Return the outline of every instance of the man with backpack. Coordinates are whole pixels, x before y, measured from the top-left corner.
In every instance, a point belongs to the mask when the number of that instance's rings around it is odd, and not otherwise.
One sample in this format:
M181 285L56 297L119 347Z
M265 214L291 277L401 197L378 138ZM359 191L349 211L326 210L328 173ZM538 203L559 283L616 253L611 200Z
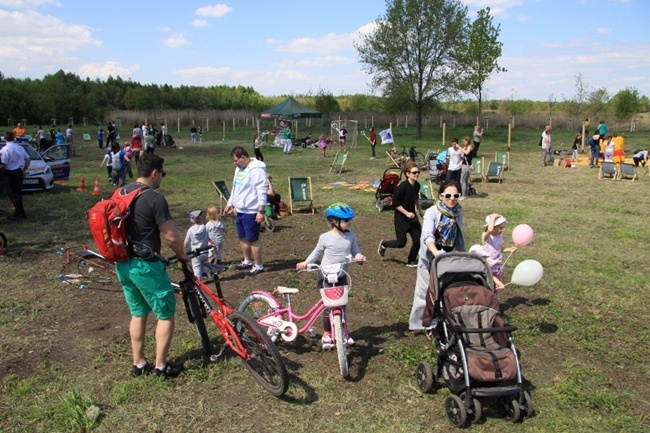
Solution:
M168 378L178 376L183 368L182 364L168 361L167 358L174 329L174 317L176 305L173 288L160 253L162 235L178 258L182 260L190 260L183 248L183 240L173 222L166 199L157 190L160 186L166 173L163 168L164 158L154 154L145 154L140 158L137 181L122 188L127 194L141 188L141 192L130 206L131 211L126 221L129 250L129 260L116 263L116 273L132 316L129 328L133 355L132 376L139 376L146 373L152 373L159 377ZM157 318L155 335L156 347L156 355L155 366L148 363L144 355L144 344L148 314L153 311Z

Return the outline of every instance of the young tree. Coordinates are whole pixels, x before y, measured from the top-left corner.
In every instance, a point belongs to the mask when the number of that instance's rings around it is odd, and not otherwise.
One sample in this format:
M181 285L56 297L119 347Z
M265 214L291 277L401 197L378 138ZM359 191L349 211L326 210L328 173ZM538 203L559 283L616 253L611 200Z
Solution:
M618 120L629 120L639 111L640 102L639 93L637 89L633 87L629 87L620 91L613 97L614 107L614 114Z
M386 95L397 96L400 101L403 97L415 111L417 133L417 137L421 139L422 119L424 114L436 99L440 99L456 92L461 84L461 70L458 63L458 50L465 45L468 23L467 8L456 0L386 0L387 9L386 15L376 20L374 31L362 37L361 43L355 44L365 71L373 75L372 84Z
M315 97L314 100L314 108L322 113L322 114L326 119L330 118L331 113L340 111L340 106L338 102L331 92L321 89Z
M470 24L469 37L465 46L459 52L459 61L466 72L466 80L463 85L464 89L477 97L479 118L482 119L482 102L485 90L485 83L493 73L506 72L506 69L500 66L497 61L501 57L503 44L498 40L500 32L500 25L494 26L489 7L478 11L478 15L475 21Z

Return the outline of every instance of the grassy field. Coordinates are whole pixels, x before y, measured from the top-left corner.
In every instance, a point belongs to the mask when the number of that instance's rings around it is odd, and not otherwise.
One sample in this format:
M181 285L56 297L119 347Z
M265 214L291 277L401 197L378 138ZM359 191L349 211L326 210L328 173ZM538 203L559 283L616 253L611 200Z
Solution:
M406 331L416 272L403 266L407 251L391 250L383 261L375 252L379 240L392 237L392 213L377 213L373 194L338 186L322 189L335 181L378 180L386 167L385 146L378 146L378 158L371 162L369 147L361 135L359 148L351 151L343 175L328 175L333 149L325 160L312 148L285 157L279 148L263 147L266 164L286 202L289 176L312 178L317 216L290 216L278 221L278 232L264 235L266 274L248 279L231 270L223 277L226 296L235 306L251 291L280 285L311 288L314 279L291 270L312 251L319 234L327 230L321 213L332 201L348 201L358 214L353 227L369 262L353 271L354 284L350 304L350 330L358 344L350 350L351 376L347 381L338 375L334 353L321 353L316 340L302 337L292 345L279 345L291 376L288 394L278 400L258 387L234 356L203 366L196 332L179 313L171 357L184 360L188 371L172 381L129 377L128 313L117 287L81 290L56 280L64 261L57 253L61 248L92 243L83 214L97 199L91 195L94 177L99 176L104 196L111 194L95 141L84 143L73 161L72 179L48 192L25 196L28 221L0 221L0 230L8 236L10 254L0 257L0 388L0 431L35 431L160 432L221 431L297 432L315 430L403 432L452 430L443 410L448 391L444 386L432 394L422 395L413 381L418 362L435 359L427 339ZM502 184L473 182L478 195L463 202L467 243L479 243L484 216L496 211L507 216L506 241L515 226L524 222L534 228L534 241L514 254L505 271L506 280L518 262L532 258L544 265L544 278L534 287L510 286L499 295L505 320L520 327L514 338L522 355L522 368L536 407L535 416L513 426L488 409L485 421L470 428L480 432L622 432L650 430L649 346L647 248L650 243L650 178L641 171L639 182L598 180L596 168L540 167L539 131L513 130L509 169ZM221 140L221 131L206 133L204 145L187 144L187 131L174 135L183 149L160 149L168 174L161 188L183 233L189 225L187 214L194 209L203 209L219 200L209 181L224 179L230 186L233 172L229 151L237 144L252 150L252 129L241 128ZM394 129L397 146L417 146L419 150L442 150L440 129L426 129L422 140L414 139L415 129ZM489 129L480 154L491 159L496 150L506 150L507 129ZM240 259L231 219L227 218L226 260ZM628 151L648 145L649 131L624 134ZM555 147L571 148L574 131L553 131ZM448 130L447 137L471 135L471 128ZM88 193L76 192L81 176L85 176ZM10 209L6 196L0 203L6 216ZM315 299L307 289L300 294L313 304ZM150 354L154 336L150 332L147 345Z

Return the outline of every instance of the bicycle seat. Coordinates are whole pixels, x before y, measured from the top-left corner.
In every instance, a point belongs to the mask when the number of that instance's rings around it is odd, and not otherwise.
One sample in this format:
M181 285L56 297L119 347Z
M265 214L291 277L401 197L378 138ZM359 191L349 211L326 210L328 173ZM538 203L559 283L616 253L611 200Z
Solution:
M228 266L224 265L216 264L214 264L207 262L203 264L205 265L205 267L213 274L217 274L217 275L224 271L228 269Z
M284 294L294 294L299 292L299 289L295 288L290 288L282 286L278 286L275 290L277 293Z

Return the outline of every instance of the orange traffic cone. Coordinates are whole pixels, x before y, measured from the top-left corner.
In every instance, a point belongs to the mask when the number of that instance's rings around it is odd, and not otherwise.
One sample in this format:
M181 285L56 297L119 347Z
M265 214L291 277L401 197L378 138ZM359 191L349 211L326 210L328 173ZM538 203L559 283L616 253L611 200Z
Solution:
M82 192L86 192L87 190L85 186L85 177L83 176L82 175L79 187L78 186L77 191Z
M98 177L96 177L93 190L92 195L96 195L98 196L102 195L102 193L99 181L98 182Z

